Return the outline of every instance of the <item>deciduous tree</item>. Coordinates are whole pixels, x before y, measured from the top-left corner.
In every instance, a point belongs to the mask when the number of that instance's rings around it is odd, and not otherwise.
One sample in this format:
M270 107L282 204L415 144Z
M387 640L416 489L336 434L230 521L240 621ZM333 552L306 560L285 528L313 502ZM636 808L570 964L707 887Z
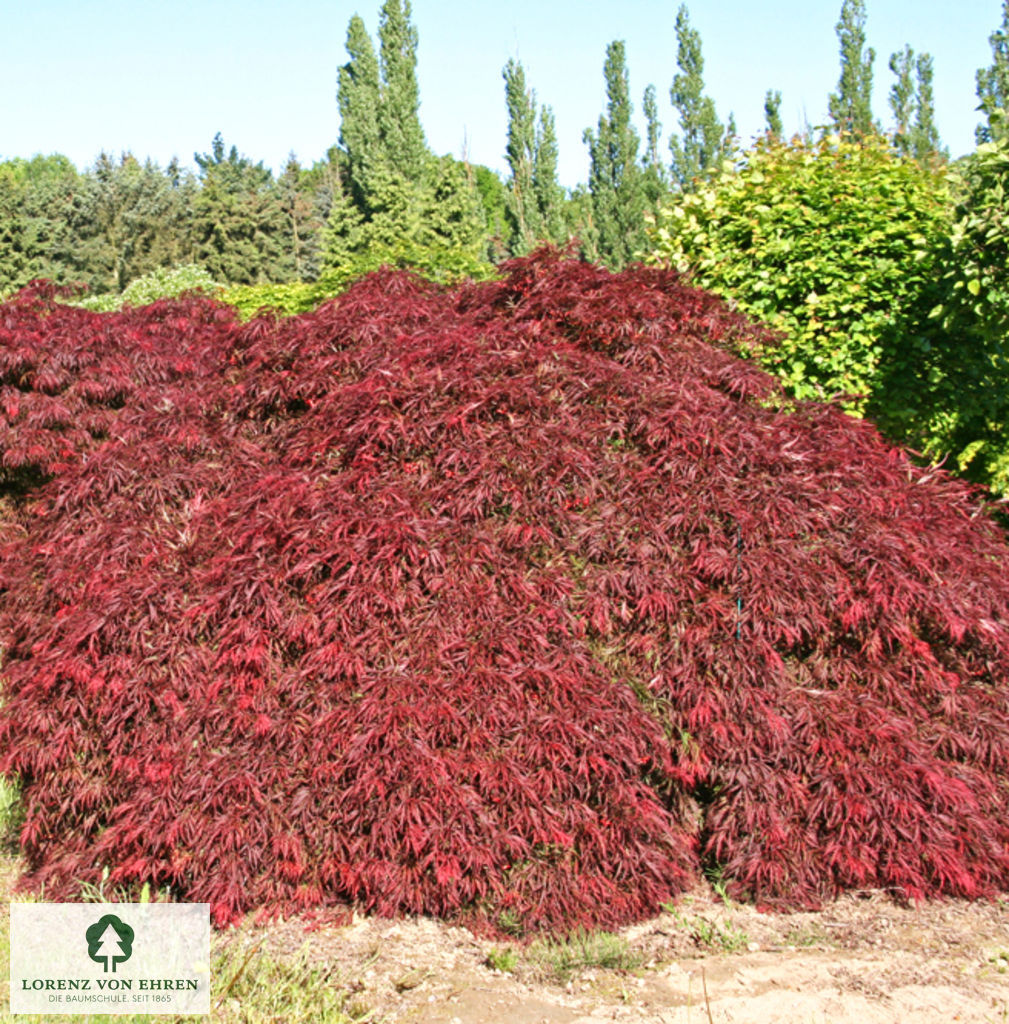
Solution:
M836 30L840 45L840 74L837 92L829 96L829 114L837 128L857 136L864 136L879 129L872 116L871 102L874 50L866 47L865 21L866 13L864 0L843 0L840 17Z
M765 95L764 106L764 111L768 134L773 138L778 139L783 138L783 124L780 111L782 97L780 91L774 90L768 90Z
M992 64L987 68L979 69L976 74L976 89L980 110L986 118L985 123L977 127L975 132L977 143L990 142L998 133L1006 130L1006 120L993 118L995 111L1009 109L1009 0L1003 0L1001 25L989 38L992 55Z
M596 255L609 265L618 268L625 266L643 243L645 197L642 173L637 161L640 140L631 122L632 109L624 41L616 40L607 47L604 74L606 83L607 111L599 118L597 132L586 129L583 136L590 153L589 189L591 194L595 234L594 244Z
M419 91L416 75L418 33L411 20L411 0L385 0L381 8L379 28L382 89L378 117L384 159L392 171L410 181L417 181L422 175L430 155L419 117Z
M348 25L346 48L350 58L338 71L337 101L340 117L340 144L346 156L349 189L358 207L365 209L378 166L385 160L379 127L380 93L380 76L379 65L371 39L361 18L355 14Z
M703 69L704 65L699 32L691 27L687 5L681 5L676 17L677 65L680 71L675 75L670 91L671 102L679 113L681 136L671 138L672 166L673 179L682 187L688 187L695 178L717 166L728 148L728 136L734 132L726 132L717 116L713 99L704 94Z

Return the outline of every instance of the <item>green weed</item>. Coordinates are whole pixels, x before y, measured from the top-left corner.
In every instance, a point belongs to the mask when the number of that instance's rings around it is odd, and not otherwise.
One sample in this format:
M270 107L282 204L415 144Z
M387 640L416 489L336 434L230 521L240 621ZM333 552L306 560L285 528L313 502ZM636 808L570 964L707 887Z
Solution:
M212 939L211 985L211 1016L166 1016L158 1018L166 1024L199 1023L211 1020L216 1024L256 1024L270 1020L293 1024L380 1024L373 1013L355 1000L346 982L333 966L312 962L305 949L294 955L274 957L263 951L261 943L250 948L220 934ZM32 1015L35 1021L57 1024L144 1024L151 1019L149 1015ZM10 947L9 914L0 915L0 963L9 963ZM0 1002L0 1023L17 1020L8 1011L9 999L4 985ZM1 892L3 903L11 896Z
M684 929L697 945L710 949L720 949L726 952L735 952L747 946L749 939L747 933L730 923L723 924L716 921L711 921L698 915L690 916L685 915L672 904L664 904L662 909L672 915L680 927Z
M493 969L511 973L515 971L518 965L518 958L516 952L512 949L507 948L499 949L496 948L489 951L486 958L486 964Z
M625 940L611 933L601 932L578 933L567 941L541 940L534 943L529 947L527 954L529 960L540 973L564 983L580 970L596 967L615 970L625 970L640 966L642 958L630 948Z
M20 800L20 788L16 779L9 779L4 776L0 775L0 848L6 847L11 848L16 844L18 834L24 818L23 806Z

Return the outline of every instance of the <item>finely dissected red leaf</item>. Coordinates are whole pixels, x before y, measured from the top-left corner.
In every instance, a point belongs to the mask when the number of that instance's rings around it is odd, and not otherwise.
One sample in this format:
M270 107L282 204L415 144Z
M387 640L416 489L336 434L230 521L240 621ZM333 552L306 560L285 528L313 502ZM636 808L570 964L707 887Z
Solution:
M0 538L0 637L5 653L0 768L23 779L28 882L65 897L109 867L114 883L168 885L183 898L210 902L221 924L257 905L289 910L348 900L381 913L430 913L497 929L613 926L651 913L705 867L719 866L734 892L766 904L811 905L848 887L885 887L902 896L984 895L1009 888L1009 546L971 491L942 472L920 471L865 424L830 406L787 403L773 380L734 353L757 329L664 271L633 269L618 275L544 251L505 266L503 280L446 291L403 273L379 272L311 315L239 325L226 308L196 297L106 316L67 309L38 287L0 309L0 454L19 489Z

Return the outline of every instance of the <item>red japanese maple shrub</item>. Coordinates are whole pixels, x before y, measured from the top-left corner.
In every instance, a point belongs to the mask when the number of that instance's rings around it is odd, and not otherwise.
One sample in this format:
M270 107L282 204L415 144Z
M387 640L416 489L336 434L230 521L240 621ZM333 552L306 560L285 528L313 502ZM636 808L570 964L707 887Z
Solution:
M828 406L786 407L775 381L729 351L757 330L666 272L636 269L618 275L542 252L507 266L504 280L445 291L403 273L376 273L313 314L236 326L209 300L195 300L177 343L193 366L176 380L142 372L143 358L121 349L135 391L97 438L39 488L0 554L5 703L0 710L0 769L23 779L28 882L65 896L109 866L113 883L167 885L184 898L210 902L220 924L257 905L291 909L350 901L383 914L414 912L529 930L618 925L652 912L706 865L719 864L736 894L792 906L812 904L849 887L885 887L902 896L985 895L1009 887L1009 545L963 483L915 468L870 427ZM100 320L109 334L147 330L144 310ZM170 330L157 358L173 360ZM29 329L44 334L54 311Z

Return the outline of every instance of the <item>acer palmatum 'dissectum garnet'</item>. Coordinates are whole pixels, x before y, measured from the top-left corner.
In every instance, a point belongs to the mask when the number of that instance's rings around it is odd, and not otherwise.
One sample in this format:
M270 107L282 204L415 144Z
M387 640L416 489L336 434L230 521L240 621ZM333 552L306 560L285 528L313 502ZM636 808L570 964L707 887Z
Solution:
M884 444L873 427L828 405L787 402L771 377L732 353L758 331L713 298L658 270L607 271L545 251L507 265L501 281L443 290L404 273L379 272L310 315L239 323L227 308L194 296L116 315L64 307L38 286L0 310L0 435L9 490L0 563L4 703L0 711L0 770L22 780L26 884L71 899L84 882L166 888L185 900L209 902L220 925L256 907L284 911L345 903L382 914L423 913L511 932L616 925L648 915L710 868L720 871L731 894L765 905L810 906L849 888L883 888L902 898L991 895L1009 887L1009 544L966 486Z

